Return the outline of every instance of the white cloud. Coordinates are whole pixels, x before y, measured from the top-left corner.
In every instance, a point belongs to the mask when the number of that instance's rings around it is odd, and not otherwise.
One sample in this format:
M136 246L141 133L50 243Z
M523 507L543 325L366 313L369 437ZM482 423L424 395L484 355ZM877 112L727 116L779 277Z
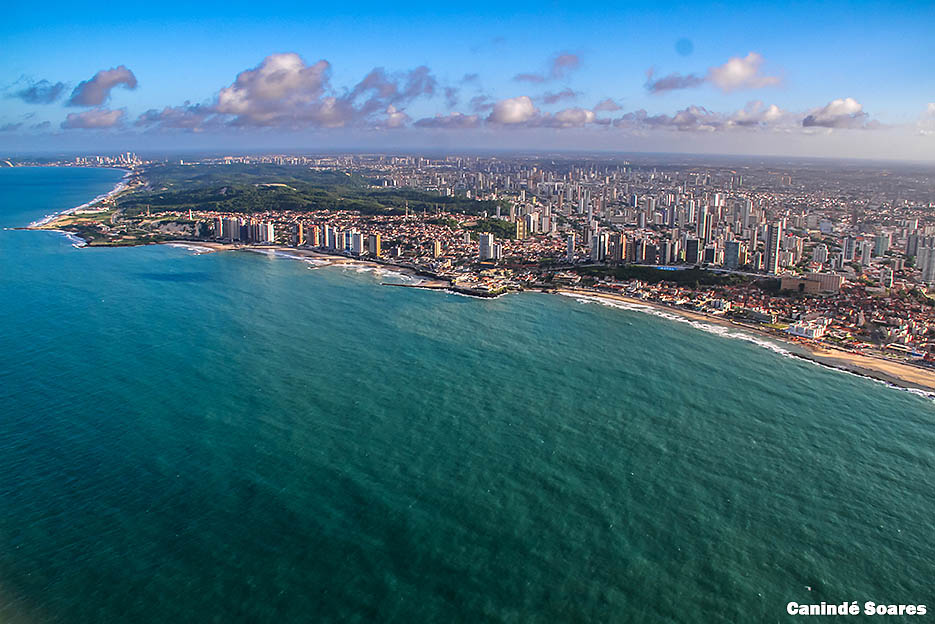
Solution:
M404 112L397 109L394 105L389 105L386 110L386 118L383 123L383 127L390 128L400 128L406 126L410 120L409 116Z
M705 84L711 84L726 93L746 89L756 89L777 85L781 82L779 77L762 75L761 70L763 59L762 55L751 51L744 57L732 57L722 65L710 67L704 76L692 73L684 75L676 72L657 78L654 67L647 71L646 89L652 94L663 94L671 91L699 87Z
M247 125L276 125L290 120L309 119L327 119L327 105L320 99L327 87L330 64L323 59L312 65L306 65L299 55L294 53L268 55L256 68L241 72L230 86L221 89L214 110L221 114L235 116L235 121Z
M711 111L701 106L692 105L678 111L672 115L663 114L651 115L644 110L627 113L613 120L613 126L634 130L673 130L697 132L731 131L738 132L782 128L787 129L799 127L799 118L775 105L767 105L760 101L751 101L743 109L730 113Z
M779 84L780 78L773 76L764 76L759 72L764 58L756 52L749 52L746 57L733 57L721 66L711 67L708 71L707 80L723 91L728 92L743 89L756 89Z
M859 102L852 98L848 97L833 100L824 106L813 110L803 119L802 124L805 127L838 128L857 128L866 126L868 116Z
M498 101L494 106L487 120L494 123L503 124L521 124L529 121L538 115L538 111L531 100L528 96L519 96Z
M655 115L649 115L645 109L627 113L613 120L613 126L633 130L672 129L683 131L714 131L723 127L725 123L724 115L710 111L700 106L692 105L678 111L672 116L663 114Z
M774 126L786 122L791 122L792 117L788 112L773 104L767 106L761 101L757 100L748 103L744 108L733 113L726 122L730 125L745 127L766 126Z
M410 119L401 109L417 97L434 95L438 83L427 67L422 66L406 72L390 74L382 68L373 69L353 87L338 95L330 84L331 65L325 59L309 65L296 53L283 53L268 56L256 67L240 72L232 84L221 89L214 103L181 106L147 111L138 118L136 125L157 128L178 128L195 131L228 125L247 127L314 128L333 128L351 126L382 128L396 128L408 125Z
M581 127L595 121L595 113L590 110L579 108L569 108L558 112L553 115L543 118L541 125L564 128L575 127Z

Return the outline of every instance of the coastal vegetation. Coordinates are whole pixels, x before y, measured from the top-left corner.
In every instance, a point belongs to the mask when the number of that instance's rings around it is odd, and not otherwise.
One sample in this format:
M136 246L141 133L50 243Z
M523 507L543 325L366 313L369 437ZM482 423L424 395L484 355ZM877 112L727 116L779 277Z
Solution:
M194 165L162 164L147 168L142 176L144 183L137 190L118 199L118 208L130 217L148 211L214 211L249 214L276 211L348 210L366 214L404 214L408 208L413 213L455 212L474 215L495 211L496 201L483 201L408 188L377 187L374 181L361 175L334 170L322 171L292 166L268 164Z

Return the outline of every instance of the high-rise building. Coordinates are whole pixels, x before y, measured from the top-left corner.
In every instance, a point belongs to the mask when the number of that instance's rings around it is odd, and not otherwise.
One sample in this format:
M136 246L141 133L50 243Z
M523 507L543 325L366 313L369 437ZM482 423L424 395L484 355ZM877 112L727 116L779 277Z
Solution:
M241 240L241 229L244 221L241 218L231 217L222 220L222 231L221 238L223 238L230 241Z
M735 270L739 268L740 264L740 259L741 245L740 241L734 240L726 241L724 252L724 267L728 269Z
M627 243L626 237L620 232L610 234L608 246L608 259L615 263L621 263L625 261L627 257L626 253Z
M922 274L922 281L928 283L935 282L935 247L926 246L919 248L916 258L916 265Z
M524 217L516 220L515 225L515 239L520 240L525 239L527 234L527 221Z
M479 237L478 254L481 261L492 259L494 254L494 246L495 242L494 235L489 233L482 233Z
M862 241L860 244L860 263L864 266L868 266L871 262L873 254L874 248L874 243L870 241Z
M842 250L843 254L843 258L845 262L850 262L855 259L857 242L855 238L851 237L845 237L843 241L843 246Z
M633 241L628 250L631 261L637 263L643 263L646 258L647 242L641 238Z
M696 226L696 237L700 239L702 242L706 242L710 236L710 226L707 208L702 206L698 208Z
M668 264L672 259L672 247L673 249L672 241L666 239L661 241L658 246L658 263L664 265Z
M592 236L591 243L590 258L592 262L604 262L607 257L608 237L607 233L597 233Z
M778 273L779 268L780 246L782 238L782 226L781 222L774 222L769 224L767 231L765 254L765 270L769 273L774 274Z
M368 241L368 250L371 256L378 257L381 255L382 251L381 245L382 241L381 238L381 234L377 233L369 234Z
M874 237L874 246L873 255L876 257L882 257L889 250L891 241L890 233L881 233Z
M823 264L827 262L828 258L828 247L824 244L818 244L814 246L812 256L814 262Z
M574 263L575 259L576 236L573 232L568 235L566 245L566 261L569 263Z
M358 256L363 255L364 251L364 239L363 234L357 231L350 231L350 249L351 253Z
M694 265L699 263L700 259L701 245L701 241L697 238L687 238L685 246L685 263Z

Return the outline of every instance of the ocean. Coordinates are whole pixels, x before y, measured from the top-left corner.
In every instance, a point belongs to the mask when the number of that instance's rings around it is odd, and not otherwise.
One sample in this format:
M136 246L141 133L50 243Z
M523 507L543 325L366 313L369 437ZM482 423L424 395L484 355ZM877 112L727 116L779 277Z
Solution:
M318 622L786 622L786 603L934 604L935 406L931 399L788 356L777 348L633 309L620 309L577 298L531 293L486 300L380 284L403 277L351 268L325 267L272 254L233 252L199 254L181 247L78 248L61 233L0 230L0 621L13 623ZM0 226L21 226L111 190L122 172L92 169L0 169Z

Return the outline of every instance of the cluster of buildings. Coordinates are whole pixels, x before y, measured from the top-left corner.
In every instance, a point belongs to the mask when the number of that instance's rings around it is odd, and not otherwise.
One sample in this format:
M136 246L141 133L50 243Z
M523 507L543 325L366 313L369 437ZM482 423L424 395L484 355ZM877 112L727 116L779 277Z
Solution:
M276 210L251 219L237 214L200 213L195 216L216 239L234 242L292 245L376 259L415 268L455 281L482 281L494 288L578 282L586 269L602 270L607 278L588 279L597 288L625 289L612 278L617 266L638 265L670 271L698 267L744 279L748 287L679 288L674 295L669 283L639 284L637 295L718 314L734 314L762 322L786 324L788 333L810 339L837 340L847 344L897 345L916 353L929 354L929 331L935 331L929 288L935 281L935 179L928 172L909 166L883 171L873 166L741 162L727 166L686 158L638 162L613 157L553 155L500 157L348 154L316 156L282 155L214 157L183 164L235 164L267 163L361 174L377 188L412 188L440 196L490 200L472 213L443 212L365 215L345 210ZM777 285L777 292L753 292L748 283L765 280Z
M274 223L259 221L252 219L247 219L240 217L231 216L227 217L215 217L214 222L214 228L215 238L230 242L258 243L260 244L276 242Z

